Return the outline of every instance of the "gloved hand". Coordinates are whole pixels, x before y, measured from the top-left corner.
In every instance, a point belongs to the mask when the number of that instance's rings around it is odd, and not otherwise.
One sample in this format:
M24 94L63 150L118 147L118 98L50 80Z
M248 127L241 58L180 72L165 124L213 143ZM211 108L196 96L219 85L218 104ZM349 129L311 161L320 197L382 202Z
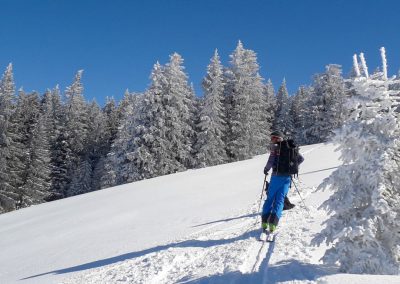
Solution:
M268 170L265 166L264 170L264 174L267 175L268 175Z

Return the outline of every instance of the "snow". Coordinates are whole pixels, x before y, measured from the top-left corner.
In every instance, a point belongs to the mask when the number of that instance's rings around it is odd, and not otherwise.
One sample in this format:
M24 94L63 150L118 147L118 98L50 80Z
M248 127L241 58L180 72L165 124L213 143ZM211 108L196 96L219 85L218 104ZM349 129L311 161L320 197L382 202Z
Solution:
M386 52L384 47L381 47L380 50L381 53L382 65L383 79L386 80L388 79L387 72L387 63Z
M141 181L39 205L0 215L0 283L207 283L379 283L400 283L400 276L339 274L336 267L327 267L319 262L327 247L314 247L310 245L312 237L322 229L324 220L328 217L326 212L317 207L330 196L330 191L315 191L316 187L340 164L339 154L331 143L301 147L306 160L301 168L300 179L297 185L308 209L303 207L299 196L293 187L289 194L289 199L297 205L294 209L285 212L274 243L259 243L259 201L263 179L263 169L268 155L262 155L249 160L189 171Z

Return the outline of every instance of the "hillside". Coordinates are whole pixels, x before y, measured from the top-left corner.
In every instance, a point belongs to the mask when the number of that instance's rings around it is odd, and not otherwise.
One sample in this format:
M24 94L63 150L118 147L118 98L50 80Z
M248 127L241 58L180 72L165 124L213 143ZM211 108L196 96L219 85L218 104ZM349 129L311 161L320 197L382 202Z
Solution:
M278 283L282 282L327 283L375 283L382 280L388 283L400 283L400 277L338 274L334 267L326 267L318 261L327 247L311 247L310 242L315 233L319 231L327 215L319 206L329 195L329 191L322 192L313 190L341 163L332 144L303 146L302 151L306 159L301 169L299 188L307 206L305 209L293 187L288 197L298 206L284 214L275 243L262 245L257 239L259 232L258 206L263 178L263 168L268 155L258 156L250 160L179 173L115 187L0 215L0 283L206 283Z

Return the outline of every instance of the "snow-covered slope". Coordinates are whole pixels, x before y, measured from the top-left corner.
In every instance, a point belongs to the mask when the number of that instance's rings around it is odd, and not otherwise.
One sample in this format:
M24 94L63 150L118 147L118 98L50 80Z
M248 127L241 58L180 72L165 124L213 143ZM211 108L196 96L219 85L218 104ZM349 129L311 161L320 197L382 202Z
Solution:
M275 243L264 245L257 240L259 229L258 203L263 182L263 168L268 156L262 155L250 160L175 174L129 184L24 209L0 216L0 283L232 283L274 283L281 282L360 283L384 281L388 283L400 283L399 276L368 276L337 274L336 268L323 266L319 261L326 248L309 246L313 235L321 229L321 224L327 217L326 213L317 207L328 197L329 192L314 192L313 188L319 185L340 163L332 145L303 146L302 151L306 159L301 169L299 188L307 206L303 207L296 190L292 188L289 197L298 206L284 214Z

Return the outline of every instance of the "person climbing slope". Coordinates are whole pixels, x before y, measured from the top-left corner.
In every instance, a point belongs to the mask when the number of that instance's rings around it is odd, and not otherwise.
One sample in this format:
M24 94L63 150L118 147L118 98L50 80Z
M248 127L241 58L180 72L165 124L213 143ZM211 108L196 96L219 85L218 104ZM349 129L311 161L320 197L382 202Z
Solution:
M299 152L297 147L292 140L285 140L282 132L278 131L273 131L271 134L271 150L269 158L264 170L264 174L267 175L272 168L272 173L270 181L266 200L262 209L262 228L264 232L271 233L275 231L281 217L285 198L288 193L290 187L292 175L298 174L298 167L304 160L304 159Z

